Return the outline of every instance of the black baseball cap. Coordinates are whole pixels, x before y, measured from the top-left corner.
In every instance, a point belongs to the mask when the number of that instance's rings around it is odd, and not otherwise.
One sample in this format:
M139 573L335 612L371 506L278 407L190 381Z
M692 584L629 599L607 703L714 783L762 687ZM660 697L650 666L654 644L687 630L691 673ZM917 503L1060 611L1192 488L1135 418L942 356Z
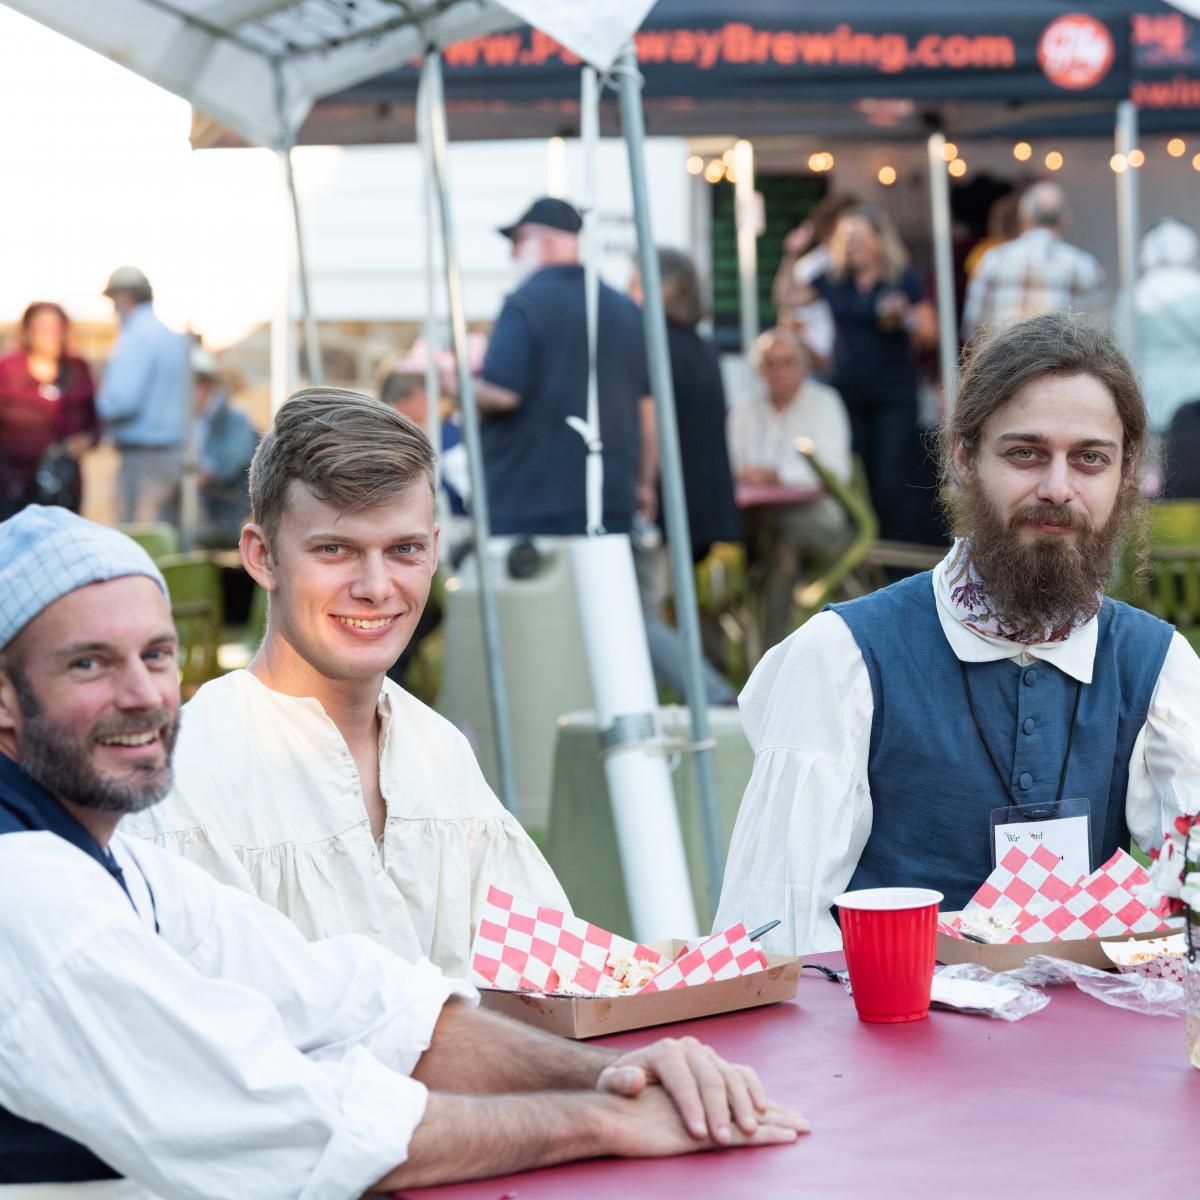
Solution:
M577 209L569 203L560 199L549 197L542 197L533 202L523 215L511 225L499 228L499 232L511 241L520 225L535 224L560 230L572 234L578 234L582 227L582 218Z

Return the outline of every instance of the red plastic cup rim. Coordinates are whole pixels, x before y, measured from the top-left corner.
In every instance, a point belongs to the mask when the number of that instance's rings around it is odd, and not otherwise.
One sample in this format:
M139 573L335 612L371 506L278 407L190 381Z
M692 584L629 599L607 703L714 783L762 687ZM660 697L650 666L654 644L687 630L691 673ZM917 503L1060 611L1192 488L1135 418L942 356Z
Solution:
M845 892L835 898L833 903L840 908L868 911L904 911L939 906L944 899L944 894L932 889L909 887L882 887Z

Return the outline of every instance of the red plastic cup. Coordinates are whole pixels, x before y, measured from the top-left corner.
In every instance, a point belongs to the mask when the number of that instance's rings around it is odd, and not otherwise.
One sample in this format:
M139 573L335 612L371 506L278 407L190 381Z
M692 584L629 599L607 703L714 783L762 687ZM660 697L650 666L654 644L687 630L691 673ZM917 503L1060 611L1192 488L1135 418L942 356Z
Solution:
M839 907L844 949L855 1005L860 1019L867 1022L898 1023L924 1019L928 1014L935 956L938 909L944 895L931 889L894 887L858 890L842 894L833 901Z

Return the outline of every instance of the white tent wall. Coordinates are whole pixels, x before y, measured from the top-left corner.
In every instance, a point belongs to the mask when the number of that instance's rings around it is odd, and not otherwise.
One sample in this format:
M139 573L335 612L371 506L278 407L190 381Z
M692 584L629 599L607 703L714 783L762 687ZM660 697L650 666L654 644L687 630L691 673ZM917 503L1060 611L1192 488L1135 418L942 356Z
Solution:
M310 190L307 147L295 150L300 198L306 214L314 308L319 319L416 320L424 310L422 186L418 150L410 145L340 149L314 148L319 156L337 155L336 167L325 157ZM495 230L517 216L535 196L545 193L547 149L544 140L504 143L451 143L449 156L467 315L470 321L492 321L515 282L508 243ZM607 283L623 289L629 276L634 236L624 145L617 139L604 139L599 149L600 270ZM684 247L691 243L685 140L663 139L647 146L656 228L664 230L663 242ZM568 143L566 199L578 199L582 184L581 163L574 145ZM214 151L207 154L238 155L241 151Z

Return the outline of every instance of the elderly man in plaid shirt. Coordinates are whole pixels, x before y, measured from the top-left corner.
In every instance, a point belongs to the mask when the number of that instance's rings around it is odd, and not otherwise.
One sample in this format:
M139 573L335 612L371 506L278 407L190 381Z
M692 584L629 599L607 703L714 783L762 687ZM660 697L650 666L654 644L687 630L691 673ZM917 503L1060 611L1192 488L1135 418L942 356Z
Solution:
M1038 182L1021 196L1018 213L1022 231L1019 237L986 252L968 286L962 322L963 340L969 342L982 327L1006 325L1047 311L1062 310L1102 311L1107 305L1107 279L1103 269L1094 257L1062 239L1070 217L1061 188L1051 182Z

